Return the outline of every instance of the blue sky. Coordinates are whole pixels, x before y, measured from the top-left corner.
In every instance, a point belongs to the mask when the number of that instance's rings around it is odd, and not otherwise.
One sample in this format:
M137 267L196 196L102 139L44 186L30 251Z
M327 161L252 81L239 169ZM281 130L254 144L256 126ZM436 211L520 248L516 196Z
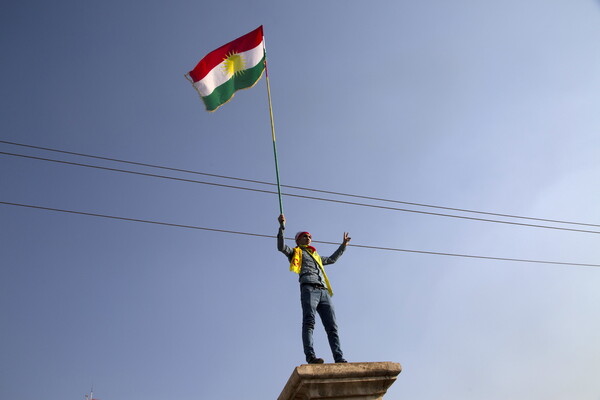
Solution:
M599 235L600 225L600 112L600 2L588 0L315 2L109 2L4 2L0 7L1 88L0 179L0 399L81 400L92 384L100 400L244 398L276 399L295 366L303 363L298 285L274 239L172 226L180 225L275 236L278 207L276 195L25 158L16 154L272 191L273 187L91 158L14 145L7 142L273 183L275 179L265 79L214 113L208 113L184 75L208 52L262 24L266 37L282 184L430 205L589 224L560 224L344 197L284 188L284 192L382 206L505 221L512 225L283 196L289 235L308 229L316 241L339 242L348 230L355 245L466 255L600 265ZM404 367L385 399L598 399L600 268L505 261L351 247L328 272L333 286L343 349L349 361L395 361ZM19 204L167 223L160 225L7 205ZM315 333L317 355L332 360L321 325ZM331 254L336 246L316 243L321 254ZM562 230L519 225L515 223L566 228Z

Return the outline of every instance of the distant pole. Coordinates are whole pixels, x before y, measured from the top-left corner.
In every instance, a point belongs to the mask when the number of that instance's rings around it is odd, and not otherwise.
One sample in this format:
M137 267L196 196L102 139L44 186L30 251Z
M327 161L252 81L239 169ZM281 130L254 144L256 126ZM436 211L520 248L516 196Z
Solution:
M90 394L88 395L86 394L85 396L86 400L98 400L93 398L93 384L90 391Z
M266 43L265 46L265 74L267 87L269 107L270 118L272 138L274 155L276 175L277 186L278 192L279 208L280 214L283 214L283 210L280 180L278 162L277 152L275 131L271 97L270 84L268 70L266 52Z

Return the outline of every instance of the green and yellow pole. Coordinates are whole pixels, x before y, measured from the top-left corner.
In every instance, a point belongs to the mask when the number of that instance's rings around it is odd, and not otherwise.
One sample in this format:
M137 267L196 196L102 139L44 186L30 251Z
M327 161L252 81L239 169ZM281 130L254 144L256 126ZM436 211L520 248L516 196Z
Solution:
M274 124L274 120L272 106L270 84L268 70L266 52L266 45L265 47L265 73L267 89L268 97L269 108L271 128L273 148L274 154L275 165L277 186L278 194L279 208L280 214L283 214L283 210L281 190L279 171L277 152L275 131Z

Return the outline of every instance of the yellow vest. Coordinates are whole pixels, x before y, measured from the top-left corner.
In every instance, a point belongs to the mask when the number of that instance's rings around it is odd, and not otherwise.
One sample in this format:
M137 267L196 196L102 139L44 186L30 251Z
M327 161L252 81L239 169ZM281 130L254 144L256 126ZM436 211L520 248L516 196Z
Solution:
M307 250L316 261L323 275L325 281L326 287L330 295L333 296L333 292L328 278L325 271L321 258L317 252L313 247L304 245L302 246L298 246L293 249L294 252L291 259L290 266L290 271L294 272L298 274L300 273L302 263L303 249Z

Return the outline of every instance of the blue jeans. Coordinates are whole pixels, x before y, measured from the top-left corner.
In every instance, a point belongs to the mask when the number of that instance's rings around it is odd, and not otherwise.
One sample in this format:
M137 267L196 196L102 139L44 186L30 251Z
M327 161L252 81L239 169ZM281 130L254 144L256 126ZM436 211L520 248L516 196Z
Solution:
M303 315L302 330L302 339L307 362L316 356L313 347L313 332L315 324L315 314L318 312L326 332L331 350L335 361L343 360L343 354L341 349L333 304L326 288L316 288L310 285L301 284L301 302Z

